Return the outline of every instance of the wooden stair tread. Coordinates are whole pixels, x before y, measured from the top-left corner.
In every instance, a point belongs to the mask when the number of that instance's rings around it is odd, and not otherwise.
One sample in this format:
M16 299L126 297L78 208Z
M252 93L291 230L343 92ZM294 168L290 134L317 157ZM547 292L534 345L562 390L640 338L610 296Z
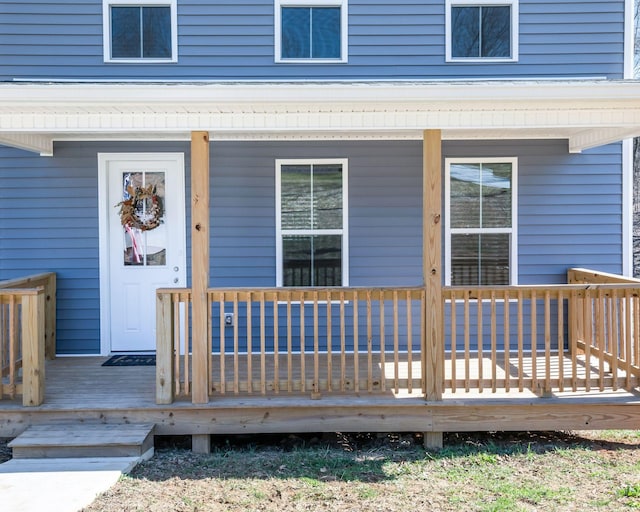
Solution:
M14 458L84 457L93 457L140 456L152 449L154 424L54 424L52 425L35 425L28 428L20 435L10 442L8 446L13 449Z

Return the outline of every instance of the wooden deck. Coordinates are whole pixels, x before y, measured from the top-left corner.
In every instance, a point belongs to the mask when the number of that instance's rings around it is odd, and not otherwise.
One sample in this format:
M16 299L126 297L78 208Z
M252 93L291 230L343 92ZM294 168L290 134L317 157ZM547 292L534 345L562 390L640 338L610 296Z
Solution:
M102 367L103 357L75 357L46 361L46 393L44 403L36 407L24 407L19 399L0 401L0 437L14 437L32 424L94 422L105 423L155 423L157 435L343 431L411 431L436 432L457 431L640 428L640 393L621 390L600 392L595 384L589 393L584 389L560 392L556 389L547 397L540 397L528 392L518 392L517 376L510 392L487 389L465 392L463 383L453 392L451 388L451 365L445 378L447 383L442 402L425 402L419 385L410 392L402 386L396 393L393 379L387 380L385 388L326 392L312 399L310 391L286 394L273 391L212 393L208 404L197 405L180 398L170 405L156 405L155 400L155 367ZM486 359L481 367L490 376L494 365ZM481 366L478 360L471 360L470 367L476 374ZM463 375L464 364L461 360L456 367L457 375ZM419 361L414 361L411 369L420 375ZM625 382L625 376L619 373L619 382ZM253 364L254 371L261 368L260 364ZM495 377L504 378L504 370ZM566 375L571 375L571 368L566 368ZM363 374L362 383L369 376Z

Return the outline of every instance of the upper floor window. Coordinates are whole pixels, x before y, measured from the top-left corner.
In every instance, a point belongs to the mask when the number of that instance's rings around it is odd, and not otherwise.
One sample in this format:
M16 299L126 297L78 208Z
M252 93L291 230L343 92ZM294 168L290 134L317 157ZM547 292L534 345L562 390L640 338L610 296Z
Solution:
M277 286L300 287L328 287L348 285L347 159L317 160L276 160L276 256L277 260L276 279Z
M516 198L517 162L516 158L467 159L445 159L446 178L445 183L445 261L446 267L445 284L457 286L480 286L517 284L517 237L516 233L517 203Z
M105 62L177 62L177 25L176 0L103 0L103 14L104 50Z
M447 61L515 61L518 57L518 0L447 0L446 11Z
M348 25L347 0L275 0L275 62L313 62L326 63L347 61L347 29Z

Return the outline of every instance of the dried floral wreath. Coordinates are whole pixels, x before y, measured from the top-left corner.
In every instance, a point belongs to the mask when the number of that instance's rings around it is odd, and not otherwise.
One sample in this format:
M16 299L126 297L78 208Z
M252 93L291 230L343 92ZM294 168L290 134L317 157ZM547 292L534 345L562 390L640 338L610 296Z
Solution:
M142 231L147 231L155 229L161 224L161 219L163 214L162 201L156 193L155 186L151 185L147 187L126 187L130 198L122 201L115 206L120 208L119 214L120 216L121 224L126 227L139 229ZM146 210L143 221L140 215L140 203L150 199L152 205Z

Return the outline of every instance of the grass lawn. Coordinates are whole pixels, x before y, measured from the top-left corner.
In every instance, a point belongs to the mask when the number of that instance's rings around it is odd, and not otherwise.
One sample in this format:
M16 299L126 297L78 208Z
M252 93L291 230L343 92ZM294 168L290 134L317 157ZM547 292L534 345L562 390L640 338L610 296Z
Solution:
M155 457L137 468L85 510L89 512L142 511L401 511L617 511L640 509L640 432L635 431L450 434L445 436L445 449L438 453L425 452L418 435L381 434L348 434L236 438L215 438L211 455L195 455L174 440L157 448Z

